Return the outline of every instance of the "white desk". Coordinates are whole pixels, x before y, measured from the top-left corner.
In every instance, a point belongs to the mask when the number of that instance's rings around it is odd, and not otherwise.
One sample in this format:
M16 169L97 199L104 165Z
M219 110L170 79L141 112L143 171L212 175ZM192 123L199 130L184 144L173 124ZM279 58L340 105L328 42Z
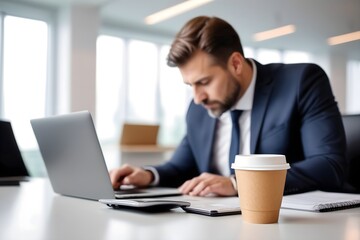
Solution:
M164 213L150 214L112 209L95 201L84 200L57 195L53 193L51 187L46 179L36 179L16 187L0 187L0 240L27 239L42 240L99 239L103 240L112 239L120 240L131 239L177 240L192 239L200 240L223 239L227 240L234 239L264 239L269 240L274 239L325 240L360 240L360 208L339 211L327 213L316 213L291 210L281 210L279 223L266 225L244 223L240 215L217 217L209 217L193 214L185 213L180 209Z

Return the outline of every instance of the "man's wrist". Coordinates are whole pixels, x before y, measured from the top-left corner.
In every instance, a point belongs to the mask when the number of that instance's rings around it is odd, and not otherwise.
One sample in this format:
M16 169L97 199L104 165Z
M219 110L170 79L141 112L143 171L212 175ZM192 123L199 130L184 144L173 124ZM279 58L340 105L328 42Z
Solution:
M152 177L151 182L148 184L151 186L157 186L159 183L159 175L157 171L154 167L148 166L143 166L142 168L146 171L150 172Z
M151 184L154 180L154 173L153 175L152 171L145 169L144 169L147 174L148 172L149 180L150 178L149 184Z

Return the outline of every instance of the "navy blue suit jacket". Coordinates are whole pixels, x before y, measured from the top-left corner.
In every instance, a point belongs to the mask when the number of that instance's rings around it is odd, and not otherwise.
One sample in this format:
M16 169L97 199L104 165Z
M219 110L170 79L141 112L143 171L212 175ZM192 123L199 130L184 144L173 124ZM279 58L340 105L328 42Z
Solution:
M343 183L347 164L345 159L346 143L343 125L339 111L331 89L329 80L324 71L318 66L314 64L274 64L262 65L255 61L257 68L257 75L251 119L251 137L250 141L251 153L261 153L284 154L291 166L286 179L285 193L301 192L315 189L328 190L339 190ZM215 169L211 169L212 151L217 120L210 117L204 108L191 102L186 118L187 132L171 159L166 163L156 167L160 177L160 185L177 187L185 181L199 175L203 172L217 173Z

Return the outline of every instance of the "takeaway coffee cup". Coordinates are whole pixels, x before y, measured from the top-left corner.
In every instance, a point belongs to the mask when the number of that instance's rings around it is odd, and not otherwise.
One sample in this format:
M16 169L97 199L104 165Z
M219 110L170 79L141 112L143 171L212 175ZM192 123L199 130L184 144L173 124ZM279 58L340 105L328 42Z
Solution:
M255 154L253 155L237 155L233 164L232 167L235 171L241 210L244 221L261 224L270 223L277 223L278 221L285 183L285 180L287 171L290 167L284 155L266 154Z

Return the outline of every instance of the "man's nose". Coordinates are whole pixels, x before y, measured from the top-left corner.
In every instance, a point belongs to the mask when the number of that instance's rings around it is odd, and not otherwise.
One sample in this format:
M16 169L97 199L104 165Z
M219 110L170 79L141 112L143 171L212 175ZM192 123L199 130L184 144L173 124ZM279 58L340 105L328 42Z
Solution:
M196 87L193 87L194 100L195 104L199 104L203 103L203 102L207 97L205 92L199 88L195 86Z

